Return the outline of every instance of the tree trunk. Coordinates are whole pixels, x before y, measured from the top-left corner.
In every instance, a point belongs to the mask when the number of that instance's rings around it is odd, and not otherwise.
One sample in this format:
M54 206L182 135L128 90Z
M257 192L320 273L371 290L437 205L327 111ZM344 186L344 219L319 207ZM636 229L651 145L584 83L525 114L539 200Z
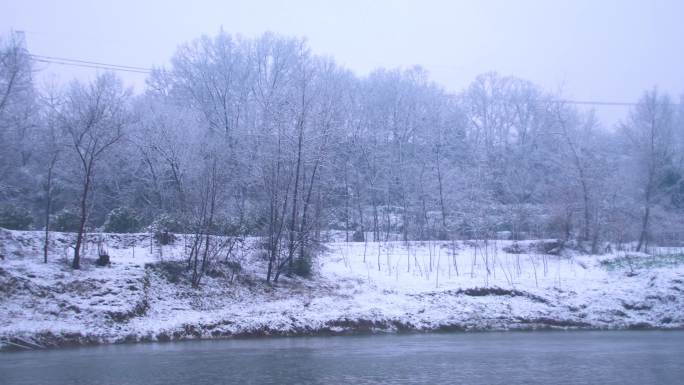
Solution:
M641 251L643 246L644 246L647 241L647 232L648 224L650 213L650 206L651 205L647 204L644 213L644 217L643 215L641 230L636 251Z
M294 188L293 193L293 203L291 215L289 236L288 257L288 264L290 271L293 269L293 261L295 249L295 239L296 225L298 213L297 208L297 204L301 163L303 142L303 121L300 121L298 140L298 148L295 172ZM280 274L280 268L276 273L274 280L276 282Z
M80 205L80 215L79 228L78 230L72 266L73 269L80 269L81 246L83 241L83 235L85 230L85 226L87 215L87 203L88 193L90 186L90 168L86 169L86 174L82 194Z
M45 227L44 252L44 263L47 263L48 259L49 228L50 224L50 217L52 198L52 179L53 169L57 159L56 153L52 158L48 168L48 171L46 185L46 199L45 222Z
M447 226L446 223L446 209L444 200L443 187L443 179L441 171L440 156L440 149L438 145L437 152L437 157L436 164L438 180L438 185L440 205L441 210L442 228L442 232L445 233L440 236L445 235Z

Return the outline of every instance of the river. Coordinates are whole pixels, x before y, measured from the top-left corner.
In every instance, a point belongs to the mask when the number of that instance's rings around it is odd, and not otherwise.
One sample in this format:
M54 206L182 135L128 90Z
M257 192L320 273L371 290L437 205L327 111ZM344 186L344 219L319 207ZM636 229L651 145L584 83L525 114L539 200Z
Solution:
M0 354L0 384L15 385L29 384L52 385L81 384L85 385L134 384L148 385L279 384L482 384L684 384L684 331L594 331L540 332L498 332L279 338L269 338L116 345Z

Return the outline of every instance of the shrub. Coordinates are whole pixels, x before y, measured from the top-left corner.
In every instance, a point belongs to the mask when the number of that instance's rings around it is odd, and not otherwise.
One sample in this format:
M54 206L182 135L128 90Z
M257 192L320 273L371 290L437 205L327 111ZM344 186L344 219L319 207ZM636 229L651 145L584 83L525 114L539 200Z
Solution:
M51 225L52 230L64 232L74 232L78 231L79 226L80 222L80 217L75 213L66 209L59 212L55 215Z
M150 268L158 272L162 276L172 283L178 283L187 279L188 265L183 261L164 261L159 263L151 264L146 264L145 267Z
M161 214L154 219L152 223L148 227L148 231L155 233L159 232L182 233L184 232L184 226L183 222L174 216L169 214Z
M153 236L157 243L161 245L167 245L172 244L176 241L176 236L172 233L170 233L166 231L155 231Z
M29 229L33 221L31 214L26 210L22 208L8 205L0 208L0 226L8 229L17 230L25 230Z
M312 273L313 266L313 262L311 257L307 251L304 256L296 257L293 263L293 269L292 273L298 276L303 277L310 277Z
M127 208L120 207L114 209L108 213L105 219L104 228L104 232L121 233L130 233L137 232L141 226L135 212Z
M147 229L149 232L153 233L154 238L159 244L164 245L172 244L177 238L172 234L183 232L183 223L171 215L163 214L158 216Z

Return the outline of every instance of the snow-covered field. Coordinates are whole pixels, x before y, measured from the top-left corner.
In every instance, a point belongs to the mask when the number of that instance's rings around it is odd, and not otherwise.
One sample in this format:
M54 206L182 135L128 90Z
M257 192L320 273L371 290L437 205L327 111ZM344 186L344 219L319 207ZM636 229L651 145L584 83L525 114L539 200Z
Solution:
M69 268L71 234L52 233L49 263L42 263L42 234L38 232L0 231L0 320L0 346L46 346L259 335L328 334L352 332L369 332L562 328L684 328L684 257L681 250L660 249L657 256L618 251L600 256L583 255L566 249L560 256L543 253L539 242L492 241L352 243L326 243L327 251L317 259L312 279L285 278L272 287L264 282L266 263L247 247L236 251L242 270L236 271L233 264L217 263L203 280L201 289L193 289L179 268L184 258L184 243L181 239L171 246L150 245L149 234L92 234L83 270ZM96 239L104 239L113 263L108 267L96 267L94 261Z

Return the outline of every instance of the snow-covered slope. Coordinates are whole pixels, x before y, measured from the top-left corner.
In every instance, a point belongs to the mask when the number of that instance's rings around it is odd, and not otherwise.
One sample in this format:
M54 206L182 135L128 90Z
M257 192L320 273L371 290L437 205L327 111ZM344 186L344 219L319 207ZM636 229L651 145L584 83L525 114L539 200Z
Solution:
M446 242L330 243L317 261L314 278L284 278L275 286L264 283L265 263L248 246L236 252L243 269L235 271L235 264L216 263L199 289L193 289L182 272L184 244L181 238L172 246L153 245L148 234L89 234L89 255L82 270L73 270L68 266L70 234L52 233L49 263L42 263L42 233L0 230L0 313L0 314L0 344L37 345L41 346L257 335L282 335L363 332L559 328L684 328L684 256L677 250L663 250L660 256L618 252L601 256L574 255L553 256L539 252L541 242ZM108 267L96 267L94 261L97 239L104 239L113 263Z

